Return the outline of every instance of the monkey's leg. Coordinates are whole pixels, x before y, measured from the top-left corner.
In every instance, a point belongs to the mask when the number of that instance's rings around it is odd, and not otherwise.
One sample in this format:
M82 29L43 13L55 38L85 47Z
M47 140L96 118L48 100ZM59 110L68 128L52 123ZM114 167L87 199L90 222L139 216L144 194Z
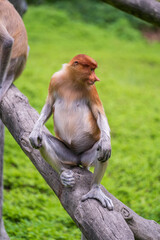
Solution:
M42 147L39 149L41 154L46 161L60 174L60 178L63 185L66 186L72 187L75 183L74 175L72 170L68 168L75 166L77 166L79 165L79 161L78 156L74 154L71 150L66 147L63 142L54 137L49 135L43 134L42 137Z
M0 89L0 103L3 98L5 94L11 85L14 80L14 74L12 75L7 75L6 79L4 80Z
M111 200L104 194L100 188L100 182L103 176L107 166L107 162L103 163L97 161L94 172L93 180L93 184L90 191L85 195L82 197L82 201L84 201L88 199L95 199L101 202L101 203L103 207L107 207L109 210L113 210L113 204Z
M14 39L10 36L5 27L1 24L0 25L0 56L1 54L0 59L0 87L2 87L2 84L5 80L7 75L9 63L10 63L10 59L12 50L13 42L14 44Z
M91 149L88 150L84 152L80 155L80 164L85 168L87 168L91 166L95 165L95 162L97 158L97 154L98 142L96 142Z
M84 201L88 199L95 199L101 202L101 203L103 207L107 207L109 210L113 210L113 204L111 200L104 194L100 188L100 183L103 177L107 167L108 163L108 161L104 162L101 162L97 160L98 158L98 153L97 149L98 143L94 143L96 144L89 150L85 152L81 155L81 164L85 166L86 166L87 163L93 163L95 164L94 174L93 177L93 181L91 189L87 194L82 197L82 201ZM87 161L88 159L88 162Z
M5 94L11 85L14 80L20 75L24 68L26 61L26 60L25 56L20 56L14 59L11 59L9 63L7 75L5 79L2 84L2 87L0 89L0 103L2 99Z

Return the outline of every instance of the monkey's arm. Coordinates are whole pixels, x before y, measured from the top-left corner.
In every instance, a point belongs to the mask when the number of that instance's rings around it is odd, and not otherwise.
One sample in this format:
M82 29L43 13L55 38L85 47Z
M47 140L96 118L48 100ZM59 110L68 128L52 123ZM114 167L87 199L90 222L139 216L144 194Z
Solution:
M101 133L100 141L99 142L97 152L98 150L98 160L104 162L110 158L111 154L111 144L110 133L110 129L108 123L108 121L105 115L99 112L98 113L97 123Z
M40 148L42 146L41 141L42 143L42 128L45 123L49 118L51 116L54 102L54 98L50 96L48 96L46 103L43 108L41 112L40 116L33 129L29 137L29 139L31 143L34 148Z
M97 157L99 161L104 162L110 158L111 154L111 144L110 133L110 129L107 118L104 111L102 104L99 99L99 103L97 104L94 103L90 104L90 107L93 114L97 122L97 124L99 128L101 133L99 142L97 150L98 151L98 155Z

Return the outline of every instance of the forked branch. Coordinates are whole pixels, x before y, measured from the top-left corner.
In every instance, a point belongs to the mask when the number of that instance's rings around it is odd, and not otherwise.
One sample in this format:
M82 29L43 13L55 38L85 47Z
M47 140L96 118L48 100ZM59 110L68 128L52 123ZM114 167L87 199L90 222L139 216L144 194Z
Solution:
M0 106L0 116L3 122L9 130L26 155L30 158L32 162L48 184L55 193L61 202L62 205L75 222L88 240L133 240L131 239L147 240L151 239L158 240L160 239L160 225L151 220L147 220L139 216L134 212L113 196L103 187L102 188L106 195L111 198L114 204L114 211L109 211L101 206L100 203L95 200L88 200L84 202L81 202L81 197L88 192L91 184L92 177L92 173L79 167L73 169L76 180L76 185L72 188L66 188L61 185L58 174L42 159L38 150L33 149L30 144L28 137L33 128L34 124L38 118L38 114L29 104L27 99L13 84L5 96ZM49 130L44 128L44 132Z

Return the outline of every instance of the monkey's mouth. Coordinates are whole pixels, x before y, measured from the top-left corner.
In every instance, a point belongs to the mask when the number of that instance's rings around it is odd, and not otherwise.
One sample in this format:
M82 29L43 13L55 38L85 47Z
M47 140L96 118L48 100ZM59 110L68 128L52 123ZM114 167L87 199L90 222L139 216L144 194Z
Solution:
M95 81L90 83L88 84L90 85L94 85Z
M87 83L88 85L92 85L97 81L95 80L88 80Z

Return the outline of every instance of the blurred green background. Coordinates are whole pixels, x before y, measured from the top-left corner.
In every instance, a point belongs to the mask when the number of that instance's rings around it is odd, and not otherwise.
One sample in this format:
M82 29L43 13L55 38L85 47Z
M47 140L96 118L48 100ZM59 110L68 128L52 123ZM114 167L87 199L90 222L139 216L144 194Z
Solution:
M28 34L30 49L28 61L25 71L15 85L28 97L30 104L40 112L47 96L47 91L51 76L56 71L60 69L62 64L68 61L77 54L84 53L94 58L98 63L99 67L96 72L101 81L96 85L105 109L111 129L112 143L112 155L108 168L103 179L102 183L110 192L143 217L154 220L160 223L160 125L160 45L158 41L153 42L143 37L142 30L150 28L147 24L115 9L97 0L75 1L71 0L55 1L42 1L37 0L28 2L33 3L29 7L24 19ZM23 153L6 128L4 167L4 219L7 232L12 240L71 240L80 239L80 232L74 223L61 206L57 198L42 178L30 161ZM53 134L52 117L46 125Z

